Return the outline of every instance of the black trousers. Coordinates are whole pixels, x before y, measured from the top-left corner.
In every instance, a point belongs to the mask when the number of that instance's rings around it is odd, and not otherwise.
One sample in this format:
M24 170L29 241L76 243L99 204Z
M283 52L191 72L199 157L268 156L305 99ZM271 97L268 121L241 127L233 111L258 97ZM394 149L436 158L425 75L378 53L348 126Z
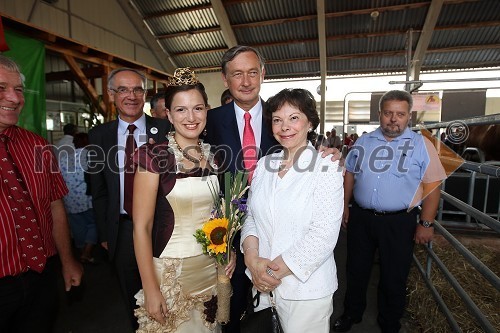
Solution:
M135 295L142 287L139 270L137 264L134 250L133 239L133 224L131 220L121 218L120 220L119 233L117 239L117 244L113 261L114 266L116 270L122 294L124 298L128 317L134 330L138 328L137 319L134 315L135 307L137 309Z
M251 287L251 282L245 273L246 267L244 263L244 257L239 248L240 240L240 232L238 232L235 237L233 244L237 254L235 271L231 279L231 283L233 290L230 302L230 321L228 324L223 326L223 333L240 333L240 319L243 313L247 308L249 291Z
M0 278L0 332L18 333L45 332L52 332L57 312L58 300L57 282L59 269L56 255L47 260L46 267L42 273L31 271L15 276L9 276Z
M414 236L416 228L416 208L413 212L391 215L377 216L371 212L363 209L355 204L351 207L347 233L347 287L344 304L344 313L356 319L361 319L366 307L366 294L375 253L378 248L380 264L380 278L378 286L378 322L384 332L398 332L400 327L399 321L404 312L406 297L406 284L411 264L414 245Z

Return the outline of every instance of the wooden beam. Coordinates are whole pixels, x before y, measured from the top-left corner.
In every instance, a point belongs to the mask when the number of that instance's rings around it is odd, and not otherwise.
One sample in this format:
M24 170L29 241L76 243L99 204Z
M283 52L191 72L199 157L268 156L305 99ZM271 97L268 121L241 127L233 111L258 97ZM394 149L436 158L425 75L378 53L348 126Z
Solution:
M116 0L129 20L129 23L132 24L138 33L142 38L152 53L163 70L173 73L178 66L169 54L163 49L161 47L157 39L155 39L146 23L140 16L138 12L132 6L128 0Z
M375 11L381 12L393 11L397 11L427 7L431 4L431 1L425 1L423 2L413 3L401 5L396 5L381 7L374 7L356 10L338 12L326 13L324 17L331 18L358 15L368 15ZM317 18L317 15L308 15L292 18L285 18L246 23L232 25L233 29L249 28L251 27L281 24L289 22L295 22L309 20L313 20ZM477 2L482 0L444 0L445 5L458 4L466 2ZM225 6L229 5L226 1Z
M198 5L172 10L168 10L162 11L144 16L143 19L146 20L173 15L192 12L194 11L207 9L211 9L213 7L209 4L200 4L202 5Z
M55 81L59 81L66 80L71 81L75 79L74 75L72 71L62 71L58 72L54 72L46 73L45 78L47 82ZM90 79L100 78L103 74L103 67L99 66L95 66L93 67L83 68L81 69L85 76Z
M350 54L336 55L327 57L328 60L349 59L368 58L372 57L395 56L404 56L406 52L405 50L396 50L392 51L386 51L366 53ZM433 49L428 49L427 53L438 53L462 51L474 51L488 49L496 49L500 48L500 43L496 43L494 44L476 45L452 47ZM314 57L312 58L298 58L290 59L270 60L266 60L266 64L284 64L289 63L312 62L318 62L320 58ZM209 66L205 67L192 67L192 69L199 73L204 72L210 72L220 70L220 66Z
M110 121L116 118L116 109L114 105L110 100L110 98L108 92L108 76L112 69L108 66L106 66L105 65L103 74L101 78L101 82L102 86L101 85L102 97L103 102L106 106L107 111L108 110L107 114L105 115L105 119L106 121Z
M221 0L211 0L212 7L215 15L220 26L224 40L229 49L239 44L238 43L237 40L228 17L227 13Z
M186 36L189 34L193 35L196 34L214 32L220 31L222 29L219 27L214 27L212 28L198 29L186 31L181 32L155 36L157 37L155 38L161 39L165 39L179 37Z
M407 33L407 30L391 30L389 31L372 32L348 34L329 36L325 37L327 41L344 40L348 39L380 37L394 35L403 35ZM500 21L487 21L485 22L472 22L458 25L438 26L434 28L435 31L468 29L474 28L491 27L500 26ZM256 48L263 47L307 43L318 42L318 39L314 38L308 39L301 39L260 43L254 43L248 45ZM217 48L215 49L209 49L190 52L184 52L172 53L171 55L176 57L189 55L187 56L206 54L218 52L225 52L228 48ZM413 32L419 33L423 30L415 29L414 28ZM185 33L180 34L185 36Z
M73 39L52 33L23 21L0 12L4 28L12 29L17 32L39 40L45 43L47 49L62 55L66 54L82 61L105 66L109 66L113 68L123 67L127 67L150 72L148 79L155 79L167 82L170 74L134 61L98 49L81 43Z
M106 115L107 111L106 106L103 102L99 100L99 96L97 92L86 77L84 73L79 66L74 58L68 55L64 54L63 58L69 66L71 71L75 77L76 81L79 85L85 92L90 99L92 103L97 109L101 114Z
M86 62L92 64L100 65L105 67L108 66L112 69L123 67L127 67L137 69L143 71L146 76L149 80L155 80L163 82L168 82L168 79L165 78L171 75L164 73L163 72L164 76L159 76L158 73L163 73L156 70L150 68L138 66L131 63L127 64L123 64L105 60L98 56L91 56L87 54L82 54L73 50L68 49L54 45L46 45L46 49L56 53L61 56L66 55L73 57L81 61ZM116 60L115 58L111 58L111 60Z

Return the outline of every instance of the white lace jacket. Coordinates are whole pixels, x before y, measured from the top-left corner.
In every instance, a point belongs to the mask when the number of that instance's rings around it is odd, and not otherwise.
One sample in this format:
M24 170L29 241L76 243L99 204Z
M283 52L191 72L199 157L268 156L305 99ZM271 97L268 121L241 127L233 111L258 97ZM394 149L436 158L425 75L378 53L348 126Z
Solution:
M293 300L304 300L325 297L333 293L337 288L336 266L333 253L338 237L343 210L343 182L342 171L337 162L331 162L330 157L322 158L310 144L292 167L282 179L278 175L278 168L282 159L282 152L266 156L259 160L250 189L248 202L249 206L249 214L242 228L241 243L251 234L259 239L259 256L272 259L281 255L293 274L285 277L277 290L283 298ZM251 274L247 268L247 276Z

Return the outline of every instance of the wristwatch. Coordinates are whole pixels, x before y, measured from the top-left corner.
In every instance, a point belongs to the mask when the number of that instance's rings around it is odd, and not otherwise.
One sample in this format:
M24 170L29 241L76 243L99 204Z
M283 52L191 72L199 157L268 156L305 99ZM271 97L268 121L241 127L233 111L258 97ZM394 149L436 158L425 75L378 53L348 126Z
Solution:
M419 220L419 222L417 222L425 228L429 228L434 227L433 222L431 221L423 220Z

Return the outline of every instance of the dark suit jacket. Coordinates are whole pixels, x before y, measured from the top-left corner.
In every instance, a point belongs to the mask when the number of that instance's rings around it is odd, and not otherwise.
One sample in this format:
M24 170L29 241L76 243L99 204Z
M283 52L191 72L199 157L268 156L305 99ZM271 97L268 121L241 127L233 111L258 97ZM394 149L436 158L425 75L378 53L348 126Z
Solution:
M108 242L108 248L110 260L114 257L119 226L120 212L120 187L119 166L117 158L118 146L117 129L118 131L118 119L95 127L89 131L89 172L91 175L91 186L94 212L100 240L102 242ZM170 123L166 120L151 117L146 114L146 132L148 139L152 138L158 143L166 141L166 136L170 128ZM154 126L158 130L156 134L150 132Z
M208 111L205 141L216 147L217 152L221 165L221 172L229 171L233 173L238 170L244 170L242 151L242 146L239 134L233 100L233 102ZM279 143L275 140L269 127L265 122L263 116L262 123L262 129L259 158L266 155L281 149ZM265 103L262 99L263 113L265 110Z

